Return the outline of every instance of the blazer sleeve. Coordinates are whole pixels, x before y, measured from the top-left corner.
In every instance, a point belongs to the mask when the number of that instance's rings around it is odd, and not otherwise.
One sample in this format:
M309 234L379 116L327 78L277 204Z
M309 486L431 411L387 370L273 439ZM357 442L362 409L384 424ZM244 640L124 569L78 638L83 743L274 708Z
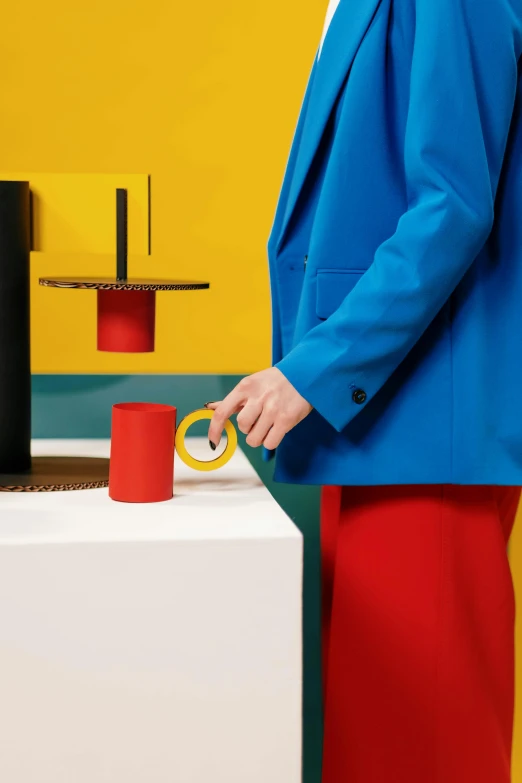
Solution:
M494 203L514 107L521 32L521 11L514 12L511 0L410 0L414 28L404 155L408 208L399 221L395 234L378 248L370 266L334 314L310 331L277 366L303 397L338 431L342 431L379 390L410 351L447 300L484 245L493 225ZM363 395L353 394L357 389L366 392L366 402Z

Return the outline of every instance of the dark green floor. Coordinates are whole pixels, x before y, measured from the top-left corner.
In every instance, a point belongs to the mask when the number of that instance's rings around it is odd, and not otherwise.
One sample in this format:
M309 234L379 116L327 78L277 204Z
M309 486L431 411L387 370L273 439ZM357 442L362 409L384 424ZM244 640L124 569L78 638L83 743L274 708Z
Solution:
M211 400L222 399L240 378L234 376L182 375L138 375L134 376L90 375L33 375L33 437L106 438L110 436L111 407L114 403L128 401L149 401L176 405L181 416ZM262 461L260 452L246 446L240 433L241 446L271 493L303 533L305 542L304 614L304 783L320 783L321 745L319 586L319 531L318 527L319 495L317 488L298 487L275 484L272 479L273 465Z

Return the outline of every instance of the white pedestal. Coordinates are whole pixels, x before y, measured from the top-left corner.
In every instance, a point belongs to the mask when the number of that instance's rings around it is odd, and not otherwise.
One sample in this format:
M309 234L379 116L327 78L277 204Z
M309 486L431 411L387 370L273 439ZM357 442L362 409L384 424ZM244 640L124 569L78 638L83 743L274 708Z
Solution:
M128 505L111 502L106 490L31 495L0 493L0 780L6 783L299 783L301 776L301 634L302 536L262 485L243 454L238 453L226 467L216 473L201 474L176 463L176 497L166 504ZM108 456L108 441L35 441L32 453ZM204 447L197 439L190 447L193 452Z

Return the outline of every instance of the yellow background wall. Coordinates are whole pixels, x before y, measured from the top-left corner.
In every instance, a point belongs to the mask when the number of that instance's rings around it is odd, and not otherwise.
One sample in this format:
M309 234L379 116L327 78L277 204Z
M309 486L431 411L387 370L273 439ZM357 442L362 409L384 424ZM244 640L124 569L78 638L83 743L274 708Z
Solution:
M514 743L513 768L513 783L517 782L522 780L522 504L519 511L510 548L510 556L515 585L518 615L516 643L517 655L517 670L516 674L517 700Z
M211 291L190 295L159 294L157 352L151 355L129 356L98 354L95 349L95 308L94 293L42 289L36 284L39 274L112 274L114 258L108 255L49 253L33 255L33 371L37 373L200 373L248 373L269 363L269 300L265 249L286 160L308 73L323 22L327 0L281 0L180 3L175 0L46 0L4 4L0 32L2 55L2 97L0 103L0 146L3 170L26 172L133 174L152 176L152 256L130 257L131 273L136 275L209 279ZM511 549L517 593L522 596L522 518ZM517 723L514 780L522 780L522 717ZM522 664L522 621L517 629Z
M151 174L152 190L152 257L130 258L130 274L207 279L212 283L209 293L159 294L157 352L149 356L99 355L95 349L95 293L41 289L35 284L39 274L112 274L114 259L108 256L44 254L33 259L33 371L38 372L250 372L269 363L269 305L266 246L290 142L327 1L207 2L183 3L172 0L75 0L29 0L3 7L0 34L3 66L0 108L0 145L3 171Z

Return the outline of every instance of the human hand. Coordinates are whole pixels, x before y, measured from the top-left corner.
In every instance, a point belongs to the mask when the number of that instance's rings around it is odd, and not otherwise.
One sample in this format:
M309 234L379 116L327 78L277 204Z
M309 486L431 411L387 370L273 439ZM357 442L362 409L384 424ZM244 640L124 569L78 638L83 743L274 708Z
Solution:
M206 407L215 410L209 429L209 443L214 449L219 443L225 422L232 414L237 413L237 424L240 431L247 435L246 443L253 447L265 446L270 451L278 446L285 435L311 412L312 407L296 390L279 369L272 367L244 378L223 401L207 403Z

